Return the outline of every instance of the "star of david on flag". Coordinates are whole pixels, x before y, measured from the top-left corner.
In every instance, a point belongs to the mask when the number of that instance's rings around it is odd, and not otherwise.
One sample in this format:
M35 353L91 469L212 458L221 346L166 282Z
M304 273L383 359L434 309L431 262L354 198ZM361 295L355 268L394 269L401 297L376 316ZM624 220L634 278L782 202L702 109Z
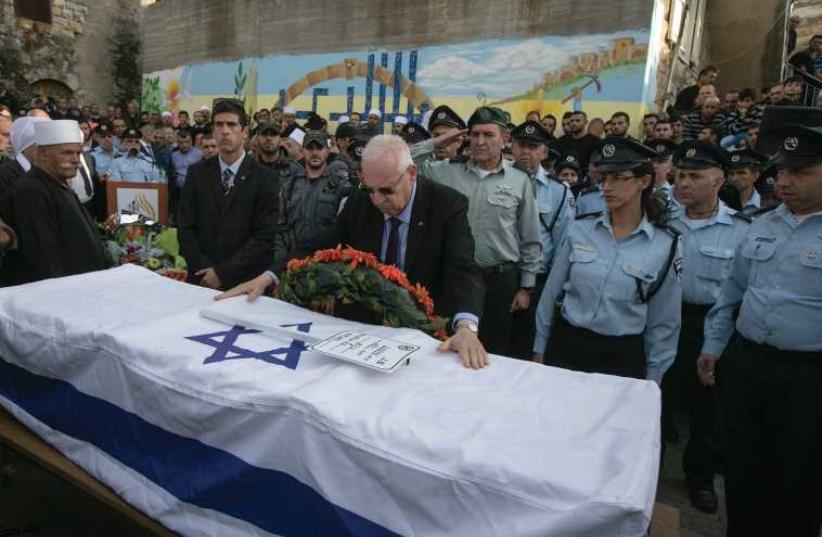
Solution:
M204 360L203 365L238 359L257 359L271 364L285 367L293 370L297 368L301 354L308 349L308 345L302 340L294 339L289 346L262 351L256 351L239 346L237 342L240 336L261 333L261 330L251 329L239 325L235 325L229 330L194 336L189 336L185 338L214 348L213 353ZM284 328L295 327L299 332L308 333L312 323L307 323L279 325Z

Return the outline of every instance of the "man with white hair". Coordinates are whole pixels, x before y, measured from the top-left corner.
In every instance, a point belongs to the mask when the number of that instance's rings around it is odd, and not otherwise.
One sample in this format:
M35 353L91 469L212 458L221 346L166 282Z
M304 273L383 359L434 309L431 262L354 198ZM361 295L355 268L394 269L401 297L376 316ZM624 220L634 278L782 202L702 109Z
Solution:
M82 152L82 139L78 124L73 119L33 123L37 148L36 162L18 182L12 194L12 207L13 219L19 242L19 254L14 265L14 281L21 283L106 269L108 264L101 240L75 193L68 184L77 174Z
M434 301L437 313L452 318L453 335L440 345L440 350L458 352L465 367L480 368L487 365L487 354L477 336L477 329L484 293L482 278L474 261L474 242L468 222L468 199L454 189L434 182L418 174L407 145L402 138L391 135L380 135L371 139L363 152L360 190L349 197L338 217L333 232L327 237L325 246L331 247L342 244L377 255L383 263L396 266L406 273L411 283L425 285ZM217 298L221 299L246 293L251 301L277 280L272 272L266 272L255 279L240 285Z
M683 130L682 134L683 140L697 140L700 132L707 127L714 127L720 134L720 139L724 135L723 126L725 122L725 115L721 110L721 104L719 98L715 96L708 96L702 104L700 108L688 114L683 117Z

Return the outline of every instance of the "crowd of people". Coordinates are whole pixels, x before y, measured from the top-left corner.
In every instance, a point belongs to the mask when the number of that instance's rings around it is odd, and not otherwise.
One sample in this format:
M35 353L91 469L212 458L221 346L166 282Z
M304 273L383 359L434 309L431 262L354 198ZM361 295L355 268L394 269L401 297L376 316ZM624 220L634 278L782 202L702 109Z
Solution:
M107 181L167 183L170 209L191 283L222 291L221 298L245 294L252 298L275 289L288 261L342 243L369 252L407 272L410 281L427 287L441 315L451 318L451 336L440 348L457 352L467 367L483 368L490 353L576 370L652 380L662 386L664 439L674 441L671 406L682 403L691 423L683 463L693 505L706 512L716 512L715 474L724 467L729 535L777 534L816 537L822 516L822 254L822 113L819 90L798 75L758 91L748 88L717 94L717 68L702 68L695 84L682 89L670 109L636 118L618 111L605 121L574 109L557 118L534 110L515 125L509 113L492 106L480 106L466 119L444 104L418 117L395 116L388 127L378 109L339 117L332 133L327 119L284 105L247 114L243 101L224 97L194 111L142 113L136 101L104 109L40 97L21 109L5 89L0 89L0 248L6 252L0 274L4 286L108 268L110 264L92 221L105 219ZM768 117L770 144L760 142L763 119ZM716 438L718 421L724 422L723 443ZM819 35L810 46L822 48Z

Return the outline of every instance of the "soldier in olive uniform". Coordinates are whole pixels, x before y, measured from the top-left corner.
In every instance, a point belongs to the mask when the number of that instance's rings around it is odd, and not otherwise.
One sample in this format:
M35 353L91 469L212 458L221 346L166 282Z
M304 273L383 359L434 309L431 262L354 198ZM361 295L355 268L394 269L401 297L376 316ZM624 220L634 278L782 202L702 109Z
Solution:
M446 147L465 134L464 130L453 128L446 133L413 146L412 153L422 175L459 191L469 199L469 222L476 242L475 259L483 273L486 288L483 315L480 325L480 338L486 349L495 354L509 355L514 312L528 309L532 291L541 262L541 246L537 205L529 176L501 157L506 137L507 118L499 108L480 107L468 121L471 159L425 160L438 147Z

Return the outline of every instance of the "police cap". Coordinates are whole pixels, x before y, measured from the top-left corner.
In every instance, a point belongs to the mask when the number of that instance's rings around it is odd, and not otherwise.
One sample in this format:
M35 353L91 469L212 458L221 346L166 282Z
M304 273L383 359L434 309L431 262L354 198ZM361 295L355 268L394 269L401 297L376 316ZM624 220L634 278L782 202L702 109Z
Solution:
M434 108L429 119L428 128L430 130L439 125L445 125L451 127L462 129L466 129L466 124L456 112L447 105L441 105L435 108Z
M141 139L142 135L140 131L134 127L130 127L125 130L123 135L123 139Z
M399 135L409 144L415 144L431 138L431 134L418 123L412 121L404 125Z
M611 172L632 170L643 165L649 165L652 159L657 157L657 152L653 149L633 139L620 137L609 137L604 139L599 151L599 157L596 164L598 170L602 172Z
M538 144L547 144L550 138L550 135L546 129L538 122L531 120L523 123L512 130L512 138L517 141Z
M713 144L707 142L690 140L686 141L679 145L674 155L674 165L680 168L693 169L701 169L716 168L723 169L727 167L730 159L727 151Z
M579 173L581 169L580 164L578 160L575 156L571 154L561 156L555 166L555 170L558 174L564 169L568 168L573 170Z
M351 140L347 146L347 150L352 159L356 161L361 161L363 152L368 142L368 140L359 137Z
M784 125L776 130L776 134L781 140L781 144L773 159L774 163L782 167L800 167L813 165L822 162L822 127L809 127L796 123Z
M672 140L666 139L651 139L646 144L657 152L655 159L665 159L673 155L677 148L678 144Z
M100 136L107 136L113 134L111 125L107 123L102 123L95 128L94 133Z
M745 149L741 150L733 151L729 153L729 163L728 167L732 169L737 168L741 168L752 167L761 168L767 165L769 159L767 156L750 149Z

